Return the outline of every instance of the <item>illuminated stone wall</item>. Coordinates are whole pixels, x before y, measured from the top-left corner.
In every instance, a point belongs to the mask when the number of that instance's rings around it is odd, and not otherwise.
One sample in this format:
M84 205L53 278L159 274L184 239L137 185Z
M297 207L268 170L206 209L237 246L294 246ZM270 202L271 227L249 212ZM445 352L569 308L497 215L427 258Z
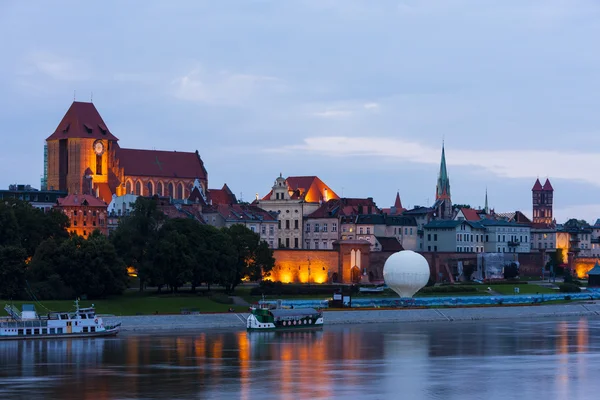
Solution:
M573 267L574 272L579 279L587 279L587 272L591 270L599 259L591 257L579 257L574 259L574 269Z
M338 272L339 256L338 251L332 250L284 250L274 249L275 266L271 273L269 280L285 283L329 283L333 274Z

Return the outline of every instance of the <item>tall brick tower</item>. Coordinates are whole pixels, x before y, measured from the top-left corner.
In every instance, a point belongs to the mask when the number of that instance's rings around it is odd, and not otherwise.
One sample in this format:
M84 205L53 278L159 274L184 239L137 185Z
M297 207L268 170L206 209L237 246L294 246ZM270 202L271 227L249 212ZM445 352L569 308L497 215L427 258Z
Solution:
M533 217L533 224L540 224L551 225L553 222L553 194L554 190L548 178L543 186L538 178L532 189Z
M109 167L113 162L113 147L117 145L117 138L110 132L93 104L81 102L73 102L53 134L46 139L47 147L47 188L53 190L67 190L70 194L90 192L94 190L90 185L92 179L95 185L99 183L109 184Z

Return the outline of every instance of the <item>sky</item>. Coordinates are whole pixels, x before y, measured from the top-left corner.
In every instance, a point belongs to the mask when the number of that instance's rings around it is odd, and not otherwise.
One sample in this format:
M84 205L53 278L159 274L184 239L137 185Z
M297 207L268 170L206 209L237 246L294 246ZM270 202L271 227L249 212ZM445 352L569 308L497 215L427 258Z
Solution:
M520 210L531 217L531 190L536 178L550 178L555 190L555 215L559 223L575 217L593 222L600 217L600 56L600 2L593 0L293 0L65 1L5 1L0 2L0 89L0 188L22 182L38 188L43 169L43 141L53 132L73 100L93 102L122 147L199 152L207 167L210 188L219 188L225 183L246 202L268 193L277 176L317 175L342 197L373 197L380 208L392 206L397 190L406 208L434 203L442 142L445 146L453 203L483 206L487 188L490 206L500 213Z

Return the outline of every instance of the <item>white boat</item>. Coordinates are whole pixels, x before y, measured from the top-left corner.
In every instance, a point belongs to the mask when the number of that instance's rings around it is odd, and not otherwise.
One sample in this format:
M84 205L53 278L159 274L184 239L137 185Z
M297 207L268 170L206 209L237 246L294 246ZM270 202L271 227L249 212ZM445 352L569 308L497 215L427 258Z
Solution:
M323 328L323 312L310 308L289 308L271 307L267 304L260 304L256 307L252 307L251 312L247 319L247 331L282 331L305 330L318 330Z
M79 302L75 301L75 311L65 312L50 312L45 316L38 315L33 304L24 304L21 312L13 305L6 305L5 309L9 315L8 319L0 323L0 340L16 340L39 339L64 338L99 337L117 335L120 329L120 323L112 324L105 324L102 317L96 315L94 307L84 308L79 308Z

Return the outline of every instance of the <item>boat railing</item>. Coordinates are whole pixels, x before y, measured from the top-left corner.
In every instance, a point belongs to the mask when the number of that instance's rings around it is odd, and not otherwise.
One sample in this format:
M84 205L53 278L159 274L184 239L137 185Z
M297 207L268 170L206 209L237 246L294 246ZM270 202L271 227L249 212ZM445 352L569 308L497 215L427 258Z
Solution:
M26 320L24 321L20 321L4 322L0 323L0 328L44 328L48 326L48 320Z
M16 321L20 321L22 319L21 317L21 313L15 306L11 304L7 304L4 308L5 310L12 319Z

